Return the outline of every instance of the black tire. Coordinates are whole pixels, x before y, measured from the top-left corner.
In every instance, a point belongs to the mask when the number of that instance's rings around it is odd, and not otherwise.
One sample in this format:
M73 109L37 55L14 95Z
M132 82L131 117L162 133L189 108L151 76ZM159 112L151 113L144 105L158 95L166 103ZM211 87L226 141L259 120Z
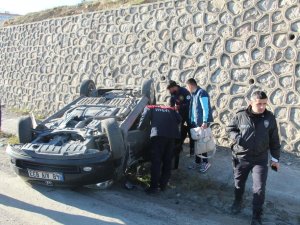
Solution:
M107 135L109 141L110 149L112 152L113 157L115 160L119 159L123 157L125 153L125 146L121 130L118 125L118 124L115 119L111 118L110 118L102 121L102 127L104 131Z
M18 129L17 131L20 143L29 143L31 142L33 137L33 133L32 131L33 127L32 120L30 116L26 116L19 119L18 125Z
M110 149L112 153L113 160L120 163L116 169L115 174L115 179L120 179L124 174L126 168L128 157L126 157L126 149L123 137L121 130L118 125L118 124L115 119L111 118L102 121L102 126L103 130L107 135L109 141Z
M142 95L147 97L149 100L149 104L154 105L156 104L155 91L153 79L147 79L149 80L145 80L142 84L141 89L141 93Z
M80 96L90 97L95 95L96 88L95 84L93 80L85 80L81 83L80 90Z

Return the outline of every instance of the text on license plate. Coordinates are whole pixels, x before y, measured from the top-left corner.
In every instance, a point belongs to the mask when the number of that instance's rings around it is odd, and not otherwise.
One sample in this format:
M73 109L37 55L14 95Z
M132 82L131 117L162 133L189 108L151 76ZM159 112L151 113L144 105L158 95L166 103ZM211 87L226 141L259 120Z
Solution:
M28 173L29 177L41 179L52 180L62 181L64 180L63 175L62 173L54 172L39 171L35 170L28 169Z

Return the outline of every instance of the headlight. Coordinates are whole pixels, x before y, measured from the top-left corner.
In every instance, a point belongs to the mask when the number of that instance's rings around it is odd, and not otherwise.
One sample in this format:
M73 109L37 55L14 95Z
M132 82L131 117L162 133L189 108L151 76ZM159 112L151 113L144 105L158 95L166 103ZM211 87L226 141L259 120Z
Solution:
M92 171L93 168L88 166L87 167L83 167L83 171L88 172Z

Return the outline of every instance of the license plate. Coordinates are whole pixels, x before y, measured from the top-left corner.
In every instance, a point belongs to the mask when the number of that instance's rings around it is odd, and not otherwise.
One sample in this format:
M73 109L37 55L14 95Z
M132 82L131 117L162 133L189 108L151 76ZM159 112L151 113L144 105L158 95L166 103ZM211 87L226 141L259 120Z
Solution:
M47 180L51 180L62 181L64 180L63 175L62 173L54 172L39 171L35 170L28 169L28 173L29 177L34 178Z

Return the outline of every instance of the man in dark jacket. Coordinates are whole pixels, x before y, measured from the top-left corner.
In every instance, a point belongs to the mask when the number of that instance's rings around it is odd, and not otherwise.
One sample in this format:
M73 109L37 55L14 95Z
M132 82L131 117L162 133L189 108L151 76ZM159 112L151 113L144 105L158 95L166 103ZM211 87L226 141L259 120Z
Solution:
M251 225L261 224L262 209L265 197L265 191L268 169L268 153L270 149L271 157L271 168L277 171L279 169L280 143L275 116L265 108L268 100L266 94L262 91L255 91L251 96L251 101L248 108L238 111L227 127L230 137L235 142L232 146L234 172L235 188L235 199L231 209L232 213L236 214L240 212L242 207L242 199L248 174L252 171L253 185L253 215Z
M186 85L187 83L187 88L191 94L191 98L189 110L189 123L192 129L193 128L197 127L201 127L204 129L208 128L210 124L210 122L213 122L212 111L210 103L210 99L208 93L203 89L198 86L196 80L192 78L191 78L187 80ZM188 168L193 169L200 168L200 172L205 173L211 165L210 164L206 158L201 159L201 157L197 155L195 157L195 164L192 165ZM207 153L202 154L202 157L206 157L207 157Z
M175 81L171 80L170 79L167 89L171 95L169 103L170 106L175 108L179 113L182 118L181 127L181 139L177 141L176 140L175 154L174 159L175 157L174 169L178 169L179 163L180 152L182 151L182 146L187 135L189 135L190 139L190 156L194 155L194 142L190 136L190 127L188 119L189 113L189 109L190 101L191 97L189 91L183 87L180 87Z
M158 106L150 105L145 107L144 111L141 117L138 129L144 129L150 125L151 127L151 131L150 135L151 141L151 180L150 187L145 191L148 193L156 193L160 190L165 190L171 175L171 167L175 140L180 138L179 126L181 121L181 116L176 112L174 107Z

